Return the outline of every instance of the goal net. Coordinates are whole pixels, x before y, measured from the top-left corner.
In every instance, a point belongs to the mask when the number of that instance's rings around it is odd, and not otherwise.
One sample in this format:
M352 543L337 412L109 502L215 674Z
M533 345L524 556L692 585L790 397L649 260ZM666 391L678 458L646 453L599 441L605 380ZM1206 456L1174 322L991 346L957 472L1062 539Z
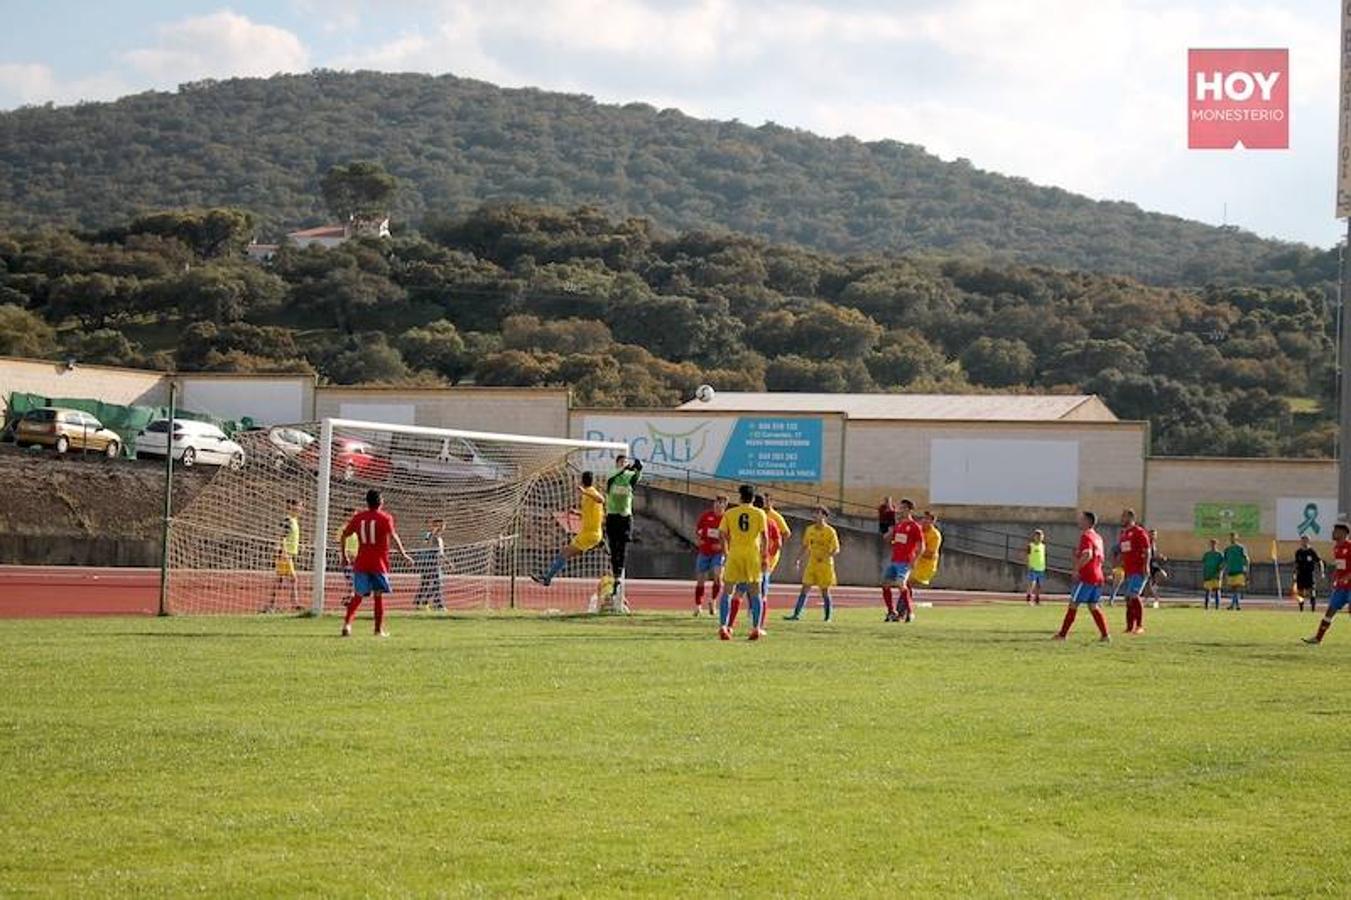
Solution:
M173 520L168 551L169 611L185 615L336 610L350 595L350 583L341 563L340 533L354 511L364 509L367 490L377 488L413 561L408 563L391 547L391 587L385 603L391 610L494 609L512 608L577 612L595 608L598 586L610 567L604 545L574 559L547 589L528 577L545 570L578 528L578 485L584 454L608 456L627 450L624 445L330 419L320 422L251 430L234 435L246 455L241 467L224 466Z

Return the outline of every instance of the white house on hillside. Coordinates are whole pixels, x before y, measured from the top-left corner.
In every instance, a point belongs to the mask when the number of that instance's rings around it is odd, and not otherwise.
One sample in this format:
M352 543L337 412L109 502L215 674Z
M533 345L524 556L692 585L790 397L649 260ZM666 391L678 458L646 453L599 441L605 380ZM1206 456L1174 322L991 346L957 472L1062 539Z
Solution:
M286 239L299 247L318 246L327 249L334 248L354 237L390 238L390 221L388 217L377 219L360 219L354 216L348 223L340 225L325 225L286 233ZM272 258L278 248L278 244L262 244L254 242L246 248L247 256L257 261L265 261Z

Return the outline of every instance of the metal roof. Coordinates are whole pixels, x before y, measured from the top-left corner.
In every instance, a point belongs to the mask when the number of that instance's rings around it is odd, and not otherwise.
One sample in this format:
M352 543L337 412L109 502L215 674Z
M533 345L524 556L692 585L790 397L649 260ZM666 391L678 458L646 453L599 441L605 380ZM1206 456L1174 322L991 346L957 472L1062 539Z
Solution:
M1110 422L1119 420L1097 395L958 395L871 393L866 394L773 392L729 392L718 392L710 402L691 400L679 408L691 410L761 413L840 413L854 419L985 421L1019 422L1060 420Z

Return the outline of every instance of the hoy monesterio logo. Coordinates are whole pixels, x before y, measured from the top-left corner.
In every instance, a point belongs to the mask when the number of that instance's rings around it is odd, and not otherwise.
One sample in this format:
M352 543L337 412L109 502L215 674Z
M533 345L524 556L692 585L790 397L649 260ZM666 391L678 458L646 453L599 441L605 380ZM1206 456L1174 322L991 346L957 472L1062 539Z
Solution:
M1190 49L1188 53L1188 148L1193 149L1231 149L1238 146L1250 149L1286 149L1289 145L1289 80L1288 49Z

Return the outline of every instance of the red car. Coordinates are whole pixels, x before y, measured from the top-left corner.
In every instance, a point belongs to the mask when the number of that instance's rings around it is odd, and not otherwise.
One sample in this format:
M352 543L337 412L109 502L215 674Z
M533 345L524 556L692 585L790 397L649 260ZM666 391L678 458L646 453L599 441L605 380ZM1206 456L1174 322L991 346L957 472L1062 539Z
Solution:
M382 482L388 479L391 469L389 460L376 454L371 446L365 442L354 438L334 436L332 450L333 454L332 469L334 476L350 481L355 480ZM318 469L317 450L317 441L306 446L299 456L307 466Z

